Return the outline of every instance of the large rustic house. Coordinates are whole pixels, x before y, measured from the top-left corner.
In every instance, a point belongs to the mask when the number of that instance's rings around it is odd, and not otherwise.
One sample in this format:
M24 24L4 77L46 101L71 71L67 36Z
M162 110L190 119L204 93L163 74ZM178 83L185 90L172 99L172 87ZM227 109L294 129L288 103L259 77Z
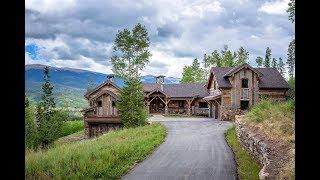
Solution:
M150 84L143 84L143 89L145 100L145 104L150 114L179 115L183 115L187 116L196 115L206 116L221 120L232 120L235 114L244 110L255 104L263 97L276 101L285 101L286 93L289 89L288 84L278 71L273 68L254 68L247 64L241 66L228 68L222 67L213 67L210 72L208 82L204 83L174 84L164 84L164 80L165 76L160 76L156 77L156 83ZM121 90L113 81L113 76L108 76L106 81L91 91L85 94L85 98L88 100L90 107L83 110L86 132L89 136L109 130L110 128L114 129L121 126L116 106L116 102L119 98L119 94Z

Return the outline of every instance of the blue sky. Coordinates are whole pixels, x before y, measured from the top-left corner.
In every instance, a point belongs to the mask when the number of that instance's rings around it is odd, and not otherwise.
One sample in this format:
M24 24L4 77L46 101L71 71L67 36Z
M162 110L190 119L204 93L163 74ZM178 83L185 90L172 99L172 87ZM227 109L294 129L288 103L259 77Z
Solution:
M281 57L286 61L288 44L294 37L294 25L289 21L286 11L288 0L274 0L270 1L260 0L199 0L195 1L187 0L159 0L155 1L143 0L131 1L125 0L26 0L26 7L25 54L26 64L32 64L37 63L60 67L67 67L83 69L105 73L111 73L111 65L110 60L113 42L117 31L126 28L131 28L139 22L147 27L150 38L150 49L152 56L142 75L151 74L157 75L162 74L175 77L181 77L183 67L190 64L194 58L202 59L205 53L209 54L215 49L220 50L226 43L231 50L236 50L241 46L245 47L250 53L250 64L255 65L254 59L258 56L264 56L266 47L271 47L273 57L277 58Z

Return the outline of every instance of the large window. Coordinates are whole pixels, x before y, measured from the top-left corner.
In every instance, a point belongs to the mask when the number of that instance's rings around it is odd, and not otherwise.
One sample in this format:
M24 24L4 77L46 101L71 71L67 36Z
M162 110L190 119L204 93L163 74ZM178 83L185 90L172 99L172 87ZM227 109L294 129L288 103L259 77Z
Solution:
M208 108L208 104L205 102L199 102L199 108Z
M248 79L242 79L242 88L248 88Z

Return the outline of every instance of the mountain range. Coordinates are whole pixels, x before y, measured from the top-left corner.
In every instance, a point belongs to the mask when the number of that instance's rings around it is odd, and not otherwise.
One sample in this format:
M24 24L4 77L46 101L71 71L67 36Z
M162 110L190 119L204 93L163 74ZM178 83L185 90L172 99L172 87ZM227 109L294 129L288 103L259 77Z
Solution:
M84 70L72 68L61 68L49 66L49 70L50 80L54 88L53 93L56 100L57 106L65 107L82 108L88 105L83 96L86 92L89 84L92 86L97 86L105 81L107 74ZM33 101L38 101L41 96L41 86L43 82L43 68L46 66L39 64L32 64L28 65L25 65L25 87L26 95ZM142 83L155 83L155 75L146 75L141 77ZM172 77L165 77L165 84L175 84L179 83L180 79ZM124 81L120 78L115 77L115 82L119 87L123 87Z

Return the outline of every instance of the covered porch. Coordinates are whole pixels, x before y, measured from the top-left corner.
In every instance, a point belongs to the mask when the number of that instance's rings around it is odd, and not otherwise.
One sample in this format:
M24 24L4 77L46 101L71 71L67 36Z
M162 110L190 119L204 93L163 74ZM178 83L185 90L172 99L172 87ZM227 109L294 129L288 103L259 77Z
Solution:
M153 91L149 93L145 96L145 102L150 114L154 114L175 115L187 115L185 116L197 115L208 116L209 113L210 115L210 108L207 103L206 101L200 100L202 98L192 97L171 97L169 96L159 89ZM201 102L201 106L199 106L199 99Z
M221 111L221 94L217 94L219 95L215 95L204 97L203 99L207 101L209 105L210 109L210 117L214 118L215 119L220 119L221 117L220 113Z

